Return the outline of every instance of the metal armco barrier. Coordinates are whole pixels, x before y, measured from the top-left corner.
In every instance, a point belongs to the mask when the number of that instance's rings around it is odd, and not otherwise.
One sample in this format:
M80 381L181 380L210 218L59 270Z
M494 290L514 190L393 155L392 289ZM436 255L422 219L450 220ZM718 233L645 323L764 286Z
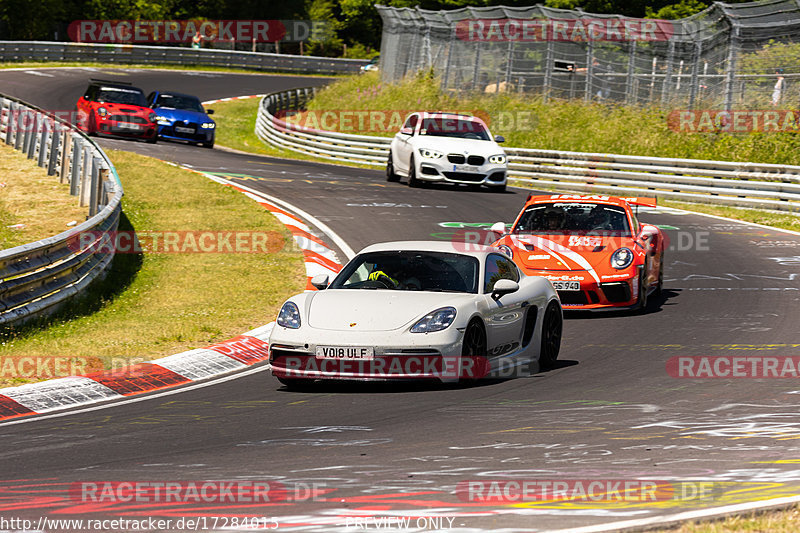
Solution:
M539 188L553 188L559 190L627 196L636 195L701 203L776 210L800 213L800 166L738 162L732 162L573 152L506 147L505 151L509 157L509 176L513 181ZM314 93L313 87L268 94L260 102L255 131L263 141L284 149L331 160L352 162L375 166L385 166L391 138L348 134L311 129L289 123L276 117L277 112L302 109Z
M0 327L21 323L31 318L47 315L81 292L95 280L104 276L111 264L115 247L100 245L108 235L116 231L121 210L122 187L113 165L99 146L68 123L20 100L0 95L0 141L21 151L62 182L69 184L70 194L77 196L81 206L87 206L89 215L86 221L60 234L31 243L0 251Z
M267 71L327 74L353 73L359 71L361 66L367 64L368 60L332 58L212 49L196 49L177 47L149 46L124 44L91 44L39 41L0 41L0 61L10 62L21 61L84 62L139 64L197 65L240 68Z

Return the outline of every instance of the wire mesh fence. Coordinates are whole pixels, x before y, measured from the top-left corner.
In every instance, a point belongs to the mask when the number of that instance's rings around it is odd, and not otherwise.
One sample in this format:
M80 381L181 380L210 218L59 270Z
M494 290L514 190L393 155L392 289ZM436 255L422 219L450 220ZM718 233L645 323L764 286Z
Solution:
M657 106L676 109L759 109L800 107L800 0L771 0L741 4L715 3L698 14L679 20L632 19L618 15L602 15L543 7L471 7L448 11L377 6L383 21L381 68L384 81L396 81L417 71L433 69L445 90L463 91L535 93L547 98L577 99Z

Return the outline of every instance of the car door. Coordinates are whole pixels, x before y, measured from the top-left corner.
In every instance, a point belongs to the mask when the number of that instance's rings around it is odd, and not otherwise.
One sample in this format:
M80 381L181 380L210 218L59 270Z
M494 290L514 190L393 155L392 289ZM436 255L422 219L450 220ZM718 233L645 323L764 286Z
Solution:
M410 162L413 150L411 141L415 132L416 126L419 120L419 115L415 113L408 117L400 131L396 134L395 138L394 159L395 167L400 170L403 174L408 174L410 167Z
M519 270L512 260L500 254L491 254L487 256L484 272L484 283L483 290L489 308L485 320L487 339L487 350L490 358L503 357L518 349L521 343L526 308L529 304L520 291L504 295L496 300L492 297L491 293L495 283L500 279L509 279L516 282L520 280Z

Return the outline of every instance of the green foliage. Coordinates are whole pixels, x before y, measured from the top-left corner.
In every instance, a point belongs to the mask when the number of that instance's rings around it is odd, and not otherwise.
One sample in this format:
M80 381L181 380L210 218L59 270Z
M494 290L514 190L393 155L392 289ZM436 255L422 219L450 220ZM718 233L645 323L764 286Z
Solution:
M646 6L645 16L648 18L674 20L691 16L707 8L709 5L697 0L681 0L681 2L664 6L659 9L654 11L652 7Z
M346 78L324 88L308 106L311 110L401 110L405 112L420 110L436 110L466 112L487 117L492 133L505 136L508 146L559 150L734 161L746 161L800 165L800 138L793 133L707 134L679 133L668 128L667 110L619 105L608 105L551 99L546 103L537 95L512 92L494 94L476 93L458 96L440 89L440 81L428 72L422 71L396 84L381 83L379 73L370 73ZM393 135L395 131L376 132L349 130L355 133Z

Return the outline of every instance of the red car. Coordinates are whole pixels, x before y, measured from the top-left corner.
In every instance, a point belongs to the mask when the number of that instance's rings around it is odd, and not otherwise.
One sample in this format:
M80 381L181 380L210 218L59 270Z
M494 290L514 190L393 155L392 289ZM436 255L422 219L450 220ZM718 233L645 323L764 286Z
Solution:
M512 257L517 265L528 275L548 277L553 284L565 309L597 310L602 309L646 309L649 294L660 294L662 288L665 236L658 227L639 222L632 206L656 207L655 198L621 198L604 196L548 195L529 197L509 233L502 222L492 226L492 231L501 235L494 245Z
M143 139L151 143L157 142L157 122L156 113L147 106L144 92L140 89L124 82L108 81L92 79L85 93L77 102L77 126L89 135L102 134Z

